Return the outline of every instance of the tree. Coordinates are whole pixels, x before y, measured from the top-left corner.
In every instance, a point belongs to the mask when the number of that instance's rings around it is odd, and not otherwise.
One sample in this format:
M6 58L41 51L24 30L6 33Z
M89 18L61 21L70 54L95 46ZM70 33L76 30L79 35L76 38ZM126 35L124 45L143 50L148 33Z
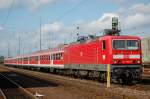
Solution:
M4 63L4 56L0 56L0 63Z

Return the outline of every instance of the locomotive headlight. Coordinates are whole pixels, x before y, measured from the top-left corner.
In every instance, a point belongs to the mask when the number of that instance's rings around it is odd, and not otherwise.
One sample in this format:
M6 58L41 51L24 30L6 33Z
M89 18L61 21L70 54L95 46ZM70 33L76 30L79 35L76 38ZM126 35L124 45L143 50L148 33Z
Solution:
M129 55L130 60L131 59L136 59L134 58L139 59L140 59L140 55Z
M124 57L124 55L120 54L116 55L113 55L113 59L123 59Z
M114 61L115 65L117 62L115 59Z
M137 63L140 63L140 60L138 60Z

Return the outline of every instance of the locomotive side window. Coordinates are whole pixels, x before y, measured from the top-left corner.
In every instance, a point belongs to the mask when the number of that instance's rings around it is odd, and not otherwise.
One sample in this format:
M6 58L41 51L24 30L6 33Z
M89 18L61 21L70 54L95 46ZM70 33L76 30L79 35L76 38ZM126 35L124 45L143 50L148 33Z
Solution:
M102 49L105 50L106 48L106 43L104 39L102 42Z

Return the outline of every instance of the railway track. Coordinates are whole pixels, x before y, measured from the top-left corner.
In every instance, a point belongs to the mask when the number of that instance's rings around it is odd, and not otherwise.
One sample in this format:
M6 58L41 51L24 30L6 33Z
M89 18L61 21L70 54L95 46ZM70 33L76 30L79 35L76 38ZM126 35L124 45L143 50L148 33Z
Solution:
M11 80L11 79L4 75L5 74L0 73L0 78L1 84L0 85L1 91L0 89L1 97L3 97L3 99L36 99L36 97L22 87L15 82Z
M150 85L148 84L149 85L141 84L143 83L137 85L131 86L125 86L121 87L120 85L112 84L112 87L110 89L106 89L104 83L94 82L90 80L84 80L76 79L68 77L65 77L57 75L50 74L46 73L38 72L34 71L24 70L21 69L21 73L19 69L16 69L12 68L10 69L17 71L15 72L20 73L26 75L31 75L35 77L35 78L39 78L49 81L54 81L56 83L60 83L64 86L71 87L71 86L75 86L80 90L84 91L86 90L87 94L89 89L92 90L98 91L98 89L100 93L99 87L100 88L103 89L105 95L105 91L107 95L108 92L110 97L112 94L112 96L110 99L114 99L112 98L114 96L120 97L118 98L117 99L132 99L134 98L132 97L137 97L133 99L140 99L142 98L140 97L146 97L142 99L146 99L150 99L149 96L150 98ZM83 89L80 87L81 85L83 88ZM134 94L134 95L132 94L133 92ZM95 88L96 87L97 87L99 88ZM120 91L117 91L118 90ZM124 98L125 97L127 98ZM116 98L114 98L115 99L116 99Z
M150 77L150 68L144 68L144 73L145 75L149 75Z
M41 94L44 95L44 99L50 99L45 97L51 97L51 99L141 99L141 97L146 97L142 99L150 99L150 90L147 88L150 88L150 86L145 85L127 86L121 87L120 85L116 85L112 84L111 86L112 87L107 89L105 86L105 83L101 83L89 80L73 79L75 78L66 77L58 75L56 75L48 73L44 73L40 72L32 71L21 69L5 67L0 68L5 70L2 71L8 70L7 69L14 73L10 73L5 72L7 76L14 74L15 72L18 76L15 76L14 78L19 76L23 80L23 79L25 80L23 76L20 76L21 75L27 76L27 78L30 77L33 79L37 79L36 83L37 82L40 80L44 80L52 83L49 84L55 83L58 85L53 87L49 86L37 85L36 87L32 88L33 84L29 87L28 87L30 92L34 92L34 88ZM31 80L30 81L26 80L28 81L23 81L19 83L21 85L26 82L34 82ZM12 78L12 79L16 81L16 80ZM41 82L42 84L45 82ZM29 86L28 84L27 86ZM145 89L146 88L148 89ZM31 90L33 91L30 91ZM73 98L70 98L71 97ZM133 98L134 97L136 98Z
M0 99L7 99L5 95L1 89L0 90Z

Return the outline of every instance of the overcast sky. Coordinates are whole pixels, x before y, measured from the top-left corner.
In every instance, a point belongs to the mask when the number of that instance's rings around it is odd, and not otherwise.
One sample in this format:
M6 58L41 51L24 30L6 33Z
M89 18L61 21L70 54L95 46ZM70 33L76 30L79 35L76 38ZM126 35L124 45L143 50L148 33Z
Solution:
M92 34L101 35L101 31L106 28L111 28L111 17L118 17L121 23L122 35L136 35L142 37L146 37L150 35L150 0L0 0L0 55L4 55L7 56L8 50L8 44L9 42L10 53L11 57L17 55L19 51L19 42L18 38L21 37L21 53L30 53L39 50L39 42L40 20L41 18L42 36L42 49L46 49L50 47L53 47L61 43L67 43L75 41L77 32L81 35L87 35ZM79 26L79 30L75 29Z

